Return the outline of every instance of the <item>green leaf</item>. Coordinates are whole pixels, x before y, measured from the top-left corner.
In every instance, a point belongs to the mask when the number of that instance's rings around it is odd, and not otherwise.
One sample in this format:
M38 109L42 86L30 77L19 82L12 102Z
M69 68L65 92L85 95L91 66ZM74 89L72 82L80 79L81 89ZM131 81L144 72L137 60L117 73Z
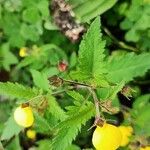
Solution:
M44 24L44 28L48 30L58 30L58 27L54 24L48 19L49 20L46 20Z
M71 146L72 141L74 140L81 128L81 126L85 124L94 114L94 108L92 103L88 103L90 104L88 105L79 113L78 112L69 117L58 125L58 132L56 136L53 140L52 142L51 149L56 150L65 150L70 144Z
M41 1L39 1L37 6L41 14L43 19L47 19L45 18L49 17L49 1L45 0Z
M139 132L145 136L150 136L150 128L149 124L150 120L150 114L149 116L150 112L150 108L149 110L150 106L150 104L148 104L146 105L139 110L135 118L135 125L139 127L140 127L140 131Z
M49 105L49 107L48 111L57 119L62 121L63 120L67 118L67 116L63 109L61 108L57 102L54 97L49 94L48 93L47 97Z
M40 19L40 14L37 8L35 7L30 7L32 8L28 8L23 11L23 16L22 17L24 21L28 22L33 24L38 22L39 20L40 22L41 17Z
M75 100L81 102L83 102L85 99L81 94L75 91L68 91L67 94L73 98Z
M50 87L47 76L45 75L47 74L41 73L38 71L31 69L30 71L32 75L34 83L36 86L46 91L50 91Z
M46 44L44 45L43 45L40 47L42 51L48 52L51 51L53 52L53 55L57 54L60 60L61 59L67 60L67 56L63 49L59 47L54 44ZM50 58L53 59L53 58L54 57ZM50 54L52 54L51 52Z
M69 67L71 68L76 66L75 65L77 64L77 57L75 52L73 52L70 57L70 62L69 65L70 63Z
M97 17L93 23L91 25L89 29L81 42L79 50L79 58L78 73L79 77L77 78L83 77L80 79L85 80L92 78L96 78L100 75L101 75L107 71L104 69L104 65L103 60L105 55L103 54L104 50L105 43L102 39L102 35L100 31L100 19Z
M11 116L8 120L5 125L5 127L2 134L1 139L2 140L6 140L7 138L7 140L14 136L14 135L18 135L19 133L23 128L17 125L13 117Z
M113 86L110 88L112 88L110 92L109 99L113 100L114 99L116 98L118 92L120 92L125 84L125 83L126 82L122 81L121 82L116 85L117 86Z
M105 49L104 50L105 43L102 39L102 35L100 29L100 20L98 16L93 23L91 25L88 31L85 36L80 45L79 56L79 65L80 71L86 74L89 74L93 76L102 74L104 70L104 64L102 63L105 55L103 53Z
M18 63L17 57L10 51L10 48L8 43L4 43L1 47L0 56L1 58L0 59L3 59L1 60L0 61L2 62L0 62L4 68L5 69L8 71L10 71L10 66Z
M12 35L9 39L9 42L12 47L18 47L19 48L24 46L26 41L21 35L20 33L16 33L15 35L17 36Z
M123 56L120 56L114 57L109 61L107 61L107 63L106 67L109 71L107 75L106 76L109 81L112 82L118 83L122 81L127 82L131 81L135 77L141 76L145 74L148 69L150 69L150 55L149 53L145 53L138 55L137 55L133 53L129 53Z
M134 109L140 109L148 104L150 100L150 94L146 94L144 95L143 95L137 98L133 104Z
M28 56L26 57L20 62L19 63L17 66L17 69L19 69L23 67L25 67L35 62L36 60L37 59L33 56Z
M36 131L42 133L46 133L51 131L52 127L50 127L50 126L46 119L38 114L39 113L34 113L35 120L34 125L34 127Z
M20 143L19 136L15 136L5 148L5 150L22 150Z
M149 12L150 14L150 3L148 1L136 0L135 1L131 1L131 4L127 7L124 16L125 14L125 18L120 24L122 29L127 31L125 32L125 37L126 41L135 42L136 42L136 45L140 51L145 50L145 51L150 49L150 41L149 30L150 26L149 22L150 18Z
M131 111L131 115L132 115L135 122L134 125L135 123L135 129L136 129L135 133L140 135L149 136L150 136L150 128L149 124L150 120L150 114L149 116L150 110L150 94L146 94L144 95L143 95L139 97L134 101L133 105L133 109Z
M69 145L66 149L67 150L81 150L81 148L79 146L72 144L73 145Z
M38 144L38 150L45 150L46 148L49 149L51 141L46 139L42 140L38 140L36 143Z
M24 40L20 33L21 22L20 21L20 14L7 12L8 11L4 11L3 14L2 18L0 20L0 25L2 28L4 32L5 36L7 36L7 40L11 46L15 47L19 47L24 46L25 42L25 38ZM14 6L11 1L11 7L12 5Z
M26 99L30 99L38 95L39 93L40 92L36 89L34 89L27 87L26 87L22 85L17 83L5 82L6 83L0 82L0 88L1 86L0 90L0 94L3 95L9 96L13 98Z
M39 38L39 34L37 29L36 26L32 25L28 25L24 23L22 23L20 31L21 34L24 39L34 41L34 42L38 40Z
M71 105L70 107L70 105L64 108L67 110L67 115L72 115L78 113L76 112L80 113L83 109L84 110L87 104L88 105L89 104L88 99L86 99L79 93L75 91L68 91L67 94L73 98L73 101L74 105Z
M91 0L68 0L68 2L72 5L73 9L74 12L77 18L78 19L82 22L87 22L97 16L103 13L112 7L117 1L118 0L106 0L108 1L102 0L98 1L98 0L97 1Z
M23 6L28 7L32 6L36 6L37 2L39 2L39 0L31 0L33 1L29 0L22 0Z
M117 96L117 93L121 91L125 83L123 81L114 86L110 86L105 88L98 88L97 91L98 96L101 101L105 101L110 100L112 101L112 106L119 108L120 104Z

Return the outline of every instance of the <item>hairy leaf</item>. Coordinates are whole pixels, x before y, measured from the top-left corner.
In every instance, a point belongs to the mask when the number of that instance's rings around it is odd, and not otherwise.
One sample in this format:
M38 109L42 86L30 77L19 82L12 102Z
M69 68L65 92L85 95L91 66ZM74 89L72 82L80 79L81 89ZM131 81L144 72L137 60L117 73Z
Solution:
M54 97L49 94L48 93L47 97L49 105L49 107L48 111L59 120L61 120L61 121L67 118L67 115L66 115L64 110L61 108L57 102Z
M34 127L36 130L37 131L43 133L50 132L52 127L51 127L46 119L38 114L39 113L34 113L35 120Z
M119 83L114 86L110 86L106 88L98 88L97 91L98 96L101 100L105 100L109 99L112 100L116 98L118 92L121 91L121 90L123 87L125 83L123 81Z
M4 140L9 139L15 135L18 135L19 133L23 128L17 125L15 121L14 120L13 116L11 116L6 123L6 125L3 131L1 138L1 140Z
M84 97L79 93L75 91L69 91L66 93L77 101L82 102L80 101L84 101Z
M25 99L29 99L34 97L38 95L39 91L37 89L33 89L28 87L26 87L22 85L17 83L5 82L6 83L0 82L0 94L3 95L9 96L13 98Z
M102 36L100 29L100 19L98 18L96 18L94 22L91 25L88 31L85 36L80 45L79 56L79 67L80 71L86 74L93 75L93 76L96 75L102 74L104 69L104 66L102 62L104 57L104 53L103 55L105 43L101 38Z
M73 115L74 113L74 115L78 112L79 113L86 108L89 103L88 100L89 96L88 94L86 99L79 93L75 91L70 91L66 93L73 98L73 101L74 105L71 105L70 107L70 105L64 108L67 110L67 114L69 115Z
M118 56L113 58L111 61L108 61L106 67L109 71L109 72L106 76L109 81L118 83L122 81L128 82L132 80L133 80L134 77L142 76L149 68L150 70L150 55L149 53L145 53L138 55L137 55L133 53L129 53L123 56L118 57Z
M58 132L56 136L52 142L51 149L56 150L64 150L70 145L77 135L81 128L81 126L85 124L87 120L88 121L94 114L94 108L92 103L88 103L90 104L88 105L79 113L78 112L72 116L69 117L58 125Z
M84 37L80 45L79 52L79 59L78 71L74 73L73 72L74 77L78 79L83 81L89 79L97 78L100 74L101 75L107 71L104 69L104 65L103 60L105 55L103 54L104 50L105 42L101 39L100 26L100 19L97 17L93 23L91 25L88 31Z

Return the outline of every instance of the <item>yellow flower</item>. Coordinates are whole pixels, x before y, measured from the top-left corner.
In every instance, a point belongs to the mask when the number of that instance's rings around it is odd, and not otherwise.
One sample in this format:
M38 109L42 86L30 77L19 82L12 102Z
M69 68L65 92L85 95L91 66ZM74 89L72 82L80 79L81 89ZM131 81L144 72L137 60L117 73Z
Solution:
M122 137L120 130L119 131L118 127L115 126L110 124L105 123L103 126L104 127L97 126L97 127L94 132L93 134L92 141L92 142L94 146L97 150L115 150L119 147L121 143Z
M22 47L19 52L19 56L22 57L24 57L28 55L28 51L26 50L29 50L25 47Z
M146 146L145 148L140 148L140 150L150 150L150 146Z
M17 107L14 113L14 118L17 124L24 127L28 127L32 126L32 125L34 121L34 119L32 109L30 106L27 106L23 108L24 107L21 106Z
M33 139L33 141L36 137L36 132L34 130L28 129L30 130L27 130L26 134L28 138Z
M117 128L119 128L122 134L122 137L121 146L125 146L129 143L129 139L133 132L133 128L130 126L120 126Z

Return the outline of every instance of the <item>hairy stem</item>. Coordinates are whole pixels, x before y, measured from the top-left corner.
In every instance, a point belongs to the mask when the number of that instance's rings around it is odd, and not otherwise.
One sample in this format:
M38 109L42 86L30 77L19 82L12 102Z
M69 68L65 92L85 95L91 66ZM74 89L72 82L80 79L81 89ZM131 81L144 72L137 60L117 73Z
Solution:
M92 94L95 105L96 113L96 118L100 118L99 104L99 102L96 94L94 90L90 88L89 89L89 90L91 93Z
M65 82L67 82L74 85L80 85L85 87L89 87L94 88L92 86L87 84L78 82L71 80L61 79Z

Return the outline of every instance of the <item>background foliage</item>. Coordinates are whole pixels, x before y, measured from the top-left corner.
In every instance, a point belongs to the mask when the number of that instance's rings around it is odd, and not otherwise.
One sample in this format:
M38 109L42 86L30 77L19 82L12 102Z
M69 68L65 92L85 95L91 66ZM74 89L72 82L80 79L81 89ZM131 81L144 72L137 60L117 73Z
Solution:
M91 95L88 86L94 87L99 101L105 106L100 109L101 115L109 122L118 125L129 125L133 127L135 134L131 137L129 145L123 148L119 148L120 150L137 149L142 145L149 145L150 131L150 88L149 73L150 65L150 0L128 0L124 1L108 0L95 1L89 0L65 0L71 6L74 20L83 25L85 29L85 33L78 41L73 43L69 40L55 23L55 19L52 12L52 1L46 0L0 0L0 73L1 77L0 88L0 140L0 149L15 150L27 149L32 148L36 150L54 149L55 150L67 150L94 149L91 142L91 138L93 129L87 130L93 125L95 113L95 106ZM27 129L24 129L16 124L13 118L13 113L15 108L25 102L29 102L34 110L35 124L30 128L36 131L37 135L35 141L27 138L26 133ZM56 83L61 86L51 85L48 78L55 75L64 80L64 84ZM67 69L61 73L59 67L59 63L63 61L67 64ZM21 58L20 51L22 48L26 48L26 56ZM82 83L86 88L82 88ZM79 83L78 87L76 83Z

